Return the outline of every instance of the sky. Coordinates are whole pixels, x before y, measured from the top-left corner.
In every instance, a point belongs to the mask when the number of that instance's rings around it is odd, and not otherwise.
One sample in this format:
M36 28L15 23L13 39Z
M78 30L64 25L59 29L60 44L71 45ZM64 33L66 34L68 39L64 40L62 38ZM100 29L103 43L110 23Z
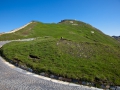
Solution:
M104 33L111 36L116 35L116 36L120 36L120 0L0 0L0 33L10 31L20 27L28 23L33 20L38 21L45 23L57 23L65 19L72 19L80 21L82 21L91 25L94 27L98 28L100 30Z

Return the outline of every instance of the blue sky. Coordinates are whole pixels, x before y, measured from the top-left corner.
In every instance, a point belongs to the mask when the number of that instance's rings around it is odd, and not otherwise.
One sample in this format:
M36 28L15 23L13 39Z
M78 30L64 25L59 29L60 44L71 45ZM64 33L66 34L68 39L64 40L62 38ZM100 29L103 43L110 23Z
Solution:
M120 36L120 0L0 0L0 32L7 32L19 27L20 27L29 22L33 20L42 21L40 22L49 23L55 22L55 23L59 22L64 19L74 19L88 23L102 31L104 33L111 36L114 35Z

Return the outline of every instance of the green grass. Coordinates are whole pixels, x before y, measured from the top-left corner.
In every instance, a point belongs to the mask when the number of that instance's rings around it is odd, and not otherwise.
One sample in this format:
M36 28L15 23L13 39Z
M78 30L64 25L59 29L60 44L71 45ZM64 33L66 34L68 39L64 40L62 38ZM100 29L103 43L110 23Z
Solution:
M36 40L27 42L12 42L7 44L3 46L0 50L1 55L7 59L8 61L12 60L15 63L19 63L19 65L23 65L27 67L31 67L36 73L44 72L51 73L56 75L74 79L90 81L95 83L97 78L99 83L108 83L108 84L112 83L116 85L120 85L120 44L118 41L111 37L106 35L99 30L86 23L73 20L73 23L79 25L71 25L70 20L66 20L57 24L47 24L39 22L36 22L32 23L26 27L14 33L10 34L4 34L0 36L0 40L10 40L14 39L33 38L37 38ZM91 31L95 31L92 34ZM63 37L63 39L60 38Z
M24 65L32 68L34 68L32 69L38 73L45 71L44 72L52 73L56 75L58 75L69 78L79 79L86 80L91 82L95 82L95 78L100 78L98 79L102 82L112 83L111 82L117 85L120 85L120 64L120 51L118 50L114 47L107 45L99 43L80 42L65 40L60 40L53 38L49 37L51 38L41 38L34 41L24 42L14 42L7 44L1 48L1 54L7 58L8 60L12 60L13 62L17 62L19 59L19 64L22 65ZM35 58L31 58L30 55L37 57Z

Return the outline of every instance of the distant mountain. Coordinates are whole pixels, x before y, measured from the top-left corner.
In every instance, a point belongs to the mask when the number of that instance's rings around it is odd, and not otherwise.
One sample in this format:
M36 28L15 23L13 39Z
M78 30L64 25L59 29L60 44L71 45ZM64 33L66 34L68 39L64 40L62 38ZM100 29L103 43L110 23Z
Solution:
M120 42L120 36L111 36L114 38Z
M95 84L96 86L101 87L99 86L103 84L106 85L120 85L120 42L119 42L113 38L120 38L115 36L111 37L105 34L96 28L91 25L81 21L73 20L65 19L67 20L63 20L58 23L45 23L33 21L28 24L9 33L5 33L1 35L0 36L0 40L11 40L16 39L33 38L37 38L33 41L25 42L12 42L7 44L0 49L0 54L4 57L9 61L11 60L12 63L15 64L17 63L18 66L28 68L32 68L35 73L39 74L43 72L48 76L52 75L65 78L64 80L69 80L78 81L75 83L81 83L81 81L91 82Z

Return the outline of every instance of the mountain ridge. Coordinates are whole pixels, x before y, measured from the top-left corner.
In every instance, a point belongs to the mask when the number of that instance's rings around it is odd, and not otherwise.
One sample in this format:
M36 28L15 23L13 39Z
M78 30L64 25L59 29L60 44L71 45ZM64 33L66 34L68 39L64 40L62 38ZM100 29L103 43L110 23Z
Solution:
M85 39L89 39L89 40L91 39L97 42L101 40L100 39L102 40L104 36L105 41L106 39L107 38L113 41L111 37L107 35L104 34L104 33L90 25L80 21L72 20L68 20L68 19L66 20L61 20L61 22L57 23L44 23L36 21L31 21L35 23L31 23L25 27L21 29L18 29L20 30L12 33L2 34L0 40L4 40L19 39L28 38L39 37L43 36L44 35L49 36L50 33L51 35L51 33L52 32L59 36L59 38L62 37L68 38L65 36L69 35L74 35L76 37L75 35L79 35L77 36ZM50 31L51 31L49 34L46 33L46 32ZM65 31L66 35L64 35L63 31L64 33ZM54 35L57 39L58 37ZM58 35L62 34L61 35L61 36ZM39 35L41 34L41 36ZM63 37L62 35L63 33ZM35 30L32 30L33 29ZM41 33L42 32L42 34Z

